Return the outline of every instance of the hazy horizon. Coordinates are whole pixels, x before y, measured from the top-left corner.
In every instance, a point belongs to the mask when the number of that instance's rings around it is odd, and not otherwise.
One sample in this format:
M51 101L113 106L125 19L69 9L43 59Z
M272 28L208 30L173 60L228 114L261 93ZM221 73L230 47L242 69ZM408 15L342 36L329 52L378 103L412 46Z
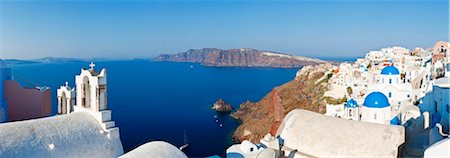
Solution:
M148 58L163 54L172 54L186 51L190 49L213 48L225 49L240 48L250 48L318 58L343 57L359 57L371 50L378 50L385 47L400 46L412 49L416 47L430 48L439 40L449 41L449 2L444 0L426 1L337 1L285 1L281 2L269 1L260 2L254 1L137 1L130 2L120 1L42 1L0 2L0 57L4 59L35 59L45 57L100 58Z

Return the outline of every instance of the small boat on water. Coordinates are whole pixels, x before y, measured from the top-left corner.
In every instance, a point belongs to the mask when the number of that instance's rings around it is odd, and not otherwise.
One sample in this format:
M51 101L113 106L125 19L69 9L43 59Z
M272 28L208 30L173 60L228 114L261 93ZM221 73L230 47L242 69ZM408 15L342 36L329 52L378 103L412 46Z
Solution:
M179 148L182 152L183 150L183 149L187 148L189 144L184 144L186 145L183 145Z
M185 130L184 132L184 145L180 146L179 148L182 152L183 150L183 149L187 148L189 146L188 141Z

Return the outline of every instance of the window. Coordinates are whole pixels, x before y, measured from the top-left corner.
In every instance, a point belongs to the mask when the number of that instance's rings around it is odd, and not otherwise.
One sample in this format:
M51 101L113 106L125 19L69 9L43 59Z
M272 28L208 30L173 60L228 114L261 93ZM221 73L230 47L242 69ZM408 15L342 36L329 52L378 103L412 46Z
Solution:
M349 116L352 117L352 111L353 110L349 109Z
M377 118L375 113L374 116L375 121Z
M390 99L391 97L392 99L392 93L390 91L388 95Z
M434 110L438 111L437 110L438 106L437 108L437 102L435 100L434 105Z
M251 149L250 147L250 152L253 152L254 150L253 146Z
M392 84L392 79L390 77L389 82L389 84Z

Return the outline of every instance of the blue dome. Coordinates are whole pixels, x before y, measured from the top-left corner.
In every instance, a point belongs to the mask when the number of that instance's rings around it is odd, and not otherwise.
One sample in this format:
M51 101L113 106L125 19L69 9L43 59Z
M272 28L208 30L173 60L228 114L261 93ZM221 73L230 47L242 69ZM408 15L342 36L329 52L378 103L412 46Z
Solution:
M358 106L357 102L353 99L351 99L348 101L347 102L345 105L345 107L350 108L354 108L358 107Z
M233 152L231 153L227 153L226 157L229 158L244 158L244 156L242 154Z
M386 66L386 67L382 69L381 74L384 75L397 75L399 74L399 70L394 66Z
M390 122L391 125L400 125L401 123L401 121L397 118L399 117L394 117Z
M383 93L379 92L373 92L366 96L366 97L364 101L363 106L369 107L372 108L382 108L390 106L388 99Z

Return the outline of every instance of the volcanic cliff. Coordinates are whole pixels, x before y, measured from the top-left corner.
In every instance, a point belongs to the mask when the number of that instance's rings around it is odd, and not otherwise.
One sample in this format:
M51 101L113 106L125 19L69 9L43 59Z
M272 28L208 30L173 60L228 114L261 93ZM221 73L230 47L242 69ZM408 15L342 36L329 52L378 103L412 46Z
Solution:
M295 79L280 86L275 88L262 99L256 103L247 101L247 102L241 104L239 109L236 112L232 113L232 117L240 121L241 125L236 130L233 134L233 139L238 142L245 140L249 140L257 144L261 138L268 133L275 134L279 125L287 113L295 108L299 108L321 113L325 113L325 101L323 95L327 87L327 83L332 74L331 70L333 66L330 64L308 65L298 71Z
M299 68L303 66L316 64L325 63L325 61L319 59L311 58L300 56L295 56L286 54L260 50L247 48L235 49L231 49L225 50L214 48L205 48L201 49L191 49L186 52L182 52L177 54L162 54L152 59L155 61L185 62L193 62L200 63L204 66L230 67L234 66L239 67L261 67L284 68Z

